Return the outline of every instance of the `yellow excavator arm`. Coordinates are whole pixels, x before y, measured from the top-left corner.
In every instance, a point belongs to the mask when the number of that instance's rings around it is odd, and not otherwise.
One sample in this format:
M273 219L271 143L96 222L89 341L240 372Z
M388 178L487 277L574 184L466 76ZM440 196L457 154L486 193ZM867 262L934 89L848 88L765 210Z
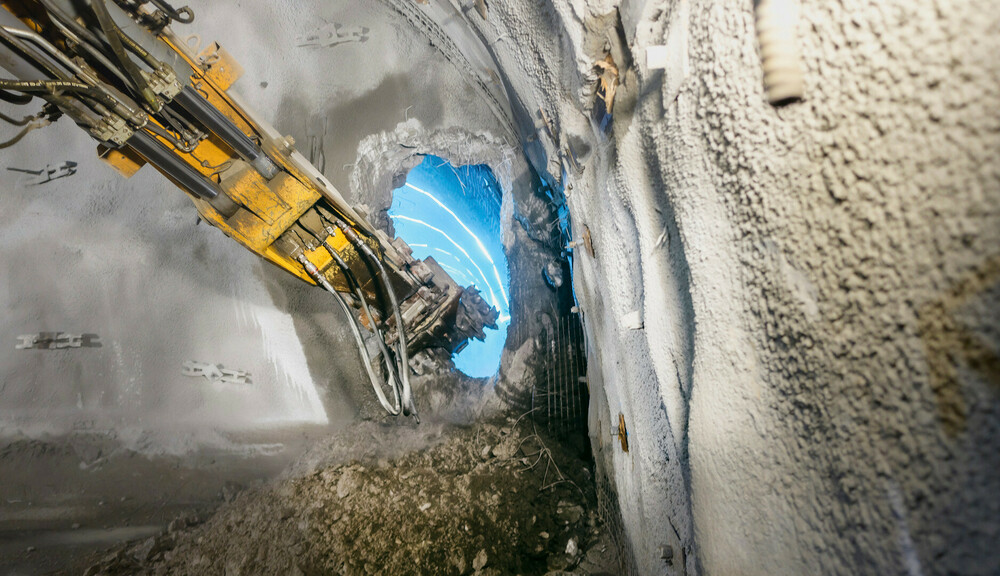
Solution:
M0 65L10 76L0 80L0 99L16 105L40 98L46 101L42 114L48 121L66 115L98 141L98 156L127 178L148 163L190 196L201 218L264 259L305 281L329 291L349 318L359 351L381 405L392 414L416 414L410 387L408 357L422 349L438 347L453 352L471 338L484 338L483 327L496 327L497 313L471 288L462 289L432 258L417 262L406 245L369 225L363 209L350 205L335 188L295 147L293 138L281 135L230 88L243 73L240 64L216 43L196 55L172 30L173 23L189 23L195 18L190 8L174 8L164 0L0 0ZM364 341L374 338L379 354L372 358ZM128 21L138 24L134 38L121 29Z

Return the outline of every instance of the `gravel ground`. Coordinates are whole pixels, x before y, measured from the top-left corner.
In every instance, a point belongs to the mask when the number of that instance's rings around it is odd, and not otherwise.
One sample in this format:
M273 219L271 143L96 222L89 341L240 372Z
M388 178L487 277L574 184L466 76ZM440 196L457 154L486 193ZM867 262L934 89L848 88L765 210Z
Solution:
M579 450L535 432L530 418L496 417L469 426L444 423L405 426L365 422L332 437L280 480L241 493L205 522L195 517L178 517L165 533L118 548L86 572L87 576L138 574L246 575L397 574L612 574L617 561L597 518L592 465Z

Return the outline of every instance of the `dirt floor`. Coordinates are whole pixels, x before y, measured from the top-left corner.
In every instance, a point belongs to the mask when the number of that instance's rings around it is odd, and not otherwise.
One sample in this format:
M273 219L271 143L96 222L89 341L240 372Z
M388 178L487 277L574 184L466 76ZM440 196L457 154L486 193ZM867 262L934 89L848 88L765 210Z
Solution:
M41 439L7 438L0 442L0 576L34 576L44 574L79 575L94 561L86 559L122 542L160 534L176 516L189 513L208 514L247 487L261 485L279 475L301 456L306 446L331 433L327 427L302 427L292 430L271 430L264 437L234 436L232 449L204 449L178 456L145 454L121 447L121 440L102 432L78 432L74 435Z
M471 425L426 422L420 426L363 422L326 440L277 481L245 490L207 519L191 515L177 517L166 531L117 548L86 571L87 576L139 574L241 575L402 574L607 574L616 572L616 558L597 517L592 464L585 458L585 437L572 446L537 433L530 417L497 417Z

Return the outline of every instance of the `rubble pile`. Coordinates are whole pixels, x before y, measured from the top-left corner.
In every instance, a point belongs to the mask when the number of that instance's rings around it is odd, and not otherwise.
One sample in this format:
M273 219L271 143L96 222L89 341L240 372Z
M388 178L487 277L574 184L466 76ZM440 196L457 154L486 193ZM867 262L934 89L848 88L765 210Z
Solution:
M591 464L553 440L536 433L529 418L502 418L470 426L443 425L428 448L387 455L383 450L360 450L363 459L320 465L266 486L242 492L204 523L194 518L178 518L164 534L118 549L88 570L86 576L138 574L204 575L447 574L501 575L506 574L599 574L613 572L614 556L598 521ZM373 425L347 434L350 442L377 446L379 442L398 443L399 429ZM402 433L428 434L411 429Z

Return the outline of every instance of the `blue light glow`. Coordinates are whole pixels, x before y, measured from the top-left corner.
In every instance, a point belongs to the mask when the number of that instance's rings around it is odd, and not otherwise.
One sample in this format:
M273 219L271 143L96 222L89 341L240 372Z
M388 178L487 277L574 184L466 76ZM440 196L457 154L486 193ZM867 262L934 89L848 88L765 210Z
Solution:
M500 234L500 216L501 188L486 165L454 167L447 160L434 156L425 156L423 162L409 172L405 185L394 190L392 204L388 213L393 222L396 234L410 245L414 258L423 259L431 255L461 286L474 285L486 301L499 311L498 330L487 329L485 341L472 340L454 359L457 368L472 377L489 377L497 373L510 319L509 300L509 274Z

